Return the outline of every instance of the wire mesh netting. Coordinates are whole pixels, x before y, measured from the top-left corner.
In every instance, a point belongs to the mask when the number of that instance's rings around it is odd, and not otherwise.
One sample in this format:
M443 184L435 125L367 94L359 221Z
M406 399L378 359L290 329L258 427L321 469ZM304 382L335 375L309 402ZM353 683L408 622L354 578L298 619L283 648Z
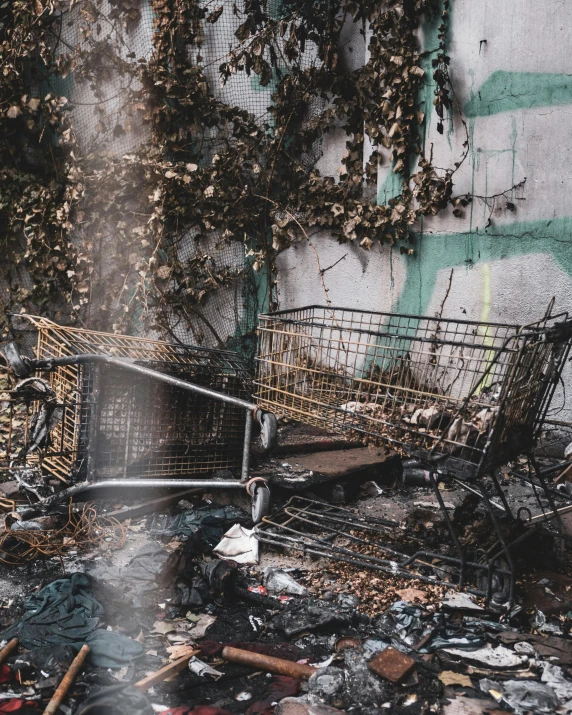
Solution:
M261 316L256 400L265 407L309 423L344 431L353 431L410 453L418 451L438 455L449 455L474 464L482 470L504 462L529 449L537 436L570 347L570 332L556 327L567 315L550 316L527 327L313 306Z
M9 418L2 433L0 468L6 470L39 463L46 472L66 480L72 475L94 479L109 477L174 477L240 467L244 436L244 411L240 407L196 394L117 367L88 364L59 366L49 372L47 379L51 409L50 413L49 436L40 446L34 442L34 427L43 406L37 401L23 401L22 394L6 393L10 409L3 414ZM171 344L147 339L62 327L46 319L28 317L38 331L37 357L43 359L86 354L96 354L124 358L158 371L228 395L245 399L249 396L247 365L241 357L228 351Z

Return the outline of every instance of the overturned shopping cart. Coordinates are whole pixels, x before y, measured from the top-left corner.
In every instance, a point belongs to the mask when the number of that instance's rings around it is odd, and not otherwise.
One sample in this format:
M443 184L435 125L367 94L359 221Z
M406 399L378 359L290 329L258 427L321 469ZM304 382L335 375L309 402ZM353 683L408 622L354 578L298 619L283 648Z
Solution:
M276 418L249 401L249 374L244 360L236 353L60 326L44 318L25 316L38 332L35 358L24 357L14 343L6 345L3 352L20 382L8 396L9 427L20 426L20 439L6 438L2 463L10 471L41 465L42 471L65 482L76 482L69 493L96 488L177 487L246 488L252 496L253 517L257 522L269 508L269 492L262 480L249 479L249 453L254 419L260 424L262 447L270 450L276 439Z
M452 554L436 554L419 545L417 552L397 557L395 548L382 547L378 555L365 557L363 547L397 524L352 516L344 510L295 498L283 511L266 521L258 536L264 541L344 560L388 571L410 573L413 565L437 563L446 566L447 576L439 575L439 581L450 583L452 565L457 569L456 584L463 587L470 571L486 576L486 587L476 590L490 597L495 583L509 580L508 595L511 600L516 572L511 550L516 541L524 538L522 530L505 528L505 523L532 521L530 512L513 515L494 470L525 452L531 457L531 473L521 475L533 485L545 522L557 531L560 523L556 494L548 487L543 472L535 467L533 450L570 349L572 338L572 324L566 313L554 314L552 302L543 319L525 326L315 306L260 316L256 401L265 409L342 433L357 435L377 444L384 444L416 460L426 472L452 537ZM494 545L483 554L468 553L461 541L437 485L440 475L449 476L480 497L490 515L497 537ZM430 578L435 580L435 569L429 568Z

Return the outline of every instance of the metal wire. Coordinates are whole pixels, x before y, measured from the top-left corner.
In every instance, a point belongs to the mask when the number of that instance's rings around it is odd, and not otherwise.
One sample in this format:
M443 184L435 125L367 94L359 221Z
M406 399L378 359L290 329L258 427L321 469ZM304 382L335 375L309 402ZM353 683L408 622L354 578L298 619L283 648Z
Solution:
M451 567L458 567L459 559L449 555L425 550L421 539L402 533L401 537L405 544L389 546L382 542L380 536L392 544L392 530L398 526L397 522L371 517L340 507L302 497L295 496L291 498L283 508L271 516L263 518L263 523L256 528L256 539L273 547L283 548L347 563L356 567L371 569L448 586L458 586L451 578ZM488 565L466 560L462 567L473 571L488 572ZM502 568L496 568L493 572L500 576L509 576L510 572ZM473 593L485 595L484 591L468 588Z
M5 530L0 532L0 563L9 566L16 566L31 562L39 557L61 557L71 550L86 550L100 547L105 544L106 549L118 549L125 545L127 530L118 520L111 517L99 516L94 506L89 504L85 504L80 514L75 513L70 502L66 525L60 528L42 531Z
M523 326L314 306L260 316L256 400L264 407L305 422L342 432L349 431L390 445L405 453L452 456L474 465L479 475L529 449L538 433L570 347L571 331L555 332L557 322L567 318L567 314L549 315L537 323Z
M49 444L42 453L27 454L26 449L29 439L28 410L11 403L4 458L0 463L6 469L40 463L45 471L65 481L71 476L94 479L130 477L173 477L239 468L242 460L245 424L243 409L239 406L218 401L118 368L89 364L58 365L46 376L63 411L61 420L51 431ZM245 400L249 397L247 365L241 357L228 351L172 344L141 338L63 327L43 318L25 316L38 330L37 358L44 359L90 354L122 358L211 390ZM16 409L26 417L26 428L15 447L13 439ZM33 405L30 412L37 413L38 405Z

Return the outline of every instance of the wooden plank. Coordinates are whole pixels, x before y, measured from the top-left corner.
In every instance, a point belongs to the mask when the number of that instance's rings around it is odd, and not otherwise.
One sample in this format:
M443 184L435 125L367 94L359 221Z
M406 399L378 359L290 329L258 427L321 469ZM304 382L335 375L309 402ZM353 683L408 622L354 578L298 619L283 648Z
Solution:
M159 670L149 675L135 683L135 687L142 692L146 691L153 686L173 676L186 669L191 658L200 654L200 650L195 650L176 661L165 666Z
M559 476L554 479L554 483L557 484L561 483L565 481L572 481L572 464L569 464Z

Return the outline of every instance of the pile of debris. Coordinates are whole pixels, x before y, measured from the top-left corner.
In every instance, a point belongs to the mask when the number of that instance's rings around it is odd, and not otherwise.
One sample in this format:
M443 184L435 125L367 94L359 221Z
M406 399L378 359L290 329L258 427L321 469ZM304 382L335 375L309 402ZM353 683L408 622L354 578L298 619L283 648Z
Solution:
M4 566L0 623L2 646L0 712L32 713L61 711L65 713L119 713L219 715L245 713L249 715L334 715L341 710L362 713L491 713L496 710L520 713L572 712L572 580L554 573L529 573L525 579L527 599L509 609L441 586L328 559L273 551L258 541L247 514L234 505L214 504L210 495L194 493L126 507L99 503L96 518L120 523L125 537L111 549L105 538L82 551L70 549L14 569ZM383 504L404 502L404 491L398 485L393 489L383 486L370 496L366 487L354 507L357 513L375 512ZM409 495L413 513L419 513L419 493Z

